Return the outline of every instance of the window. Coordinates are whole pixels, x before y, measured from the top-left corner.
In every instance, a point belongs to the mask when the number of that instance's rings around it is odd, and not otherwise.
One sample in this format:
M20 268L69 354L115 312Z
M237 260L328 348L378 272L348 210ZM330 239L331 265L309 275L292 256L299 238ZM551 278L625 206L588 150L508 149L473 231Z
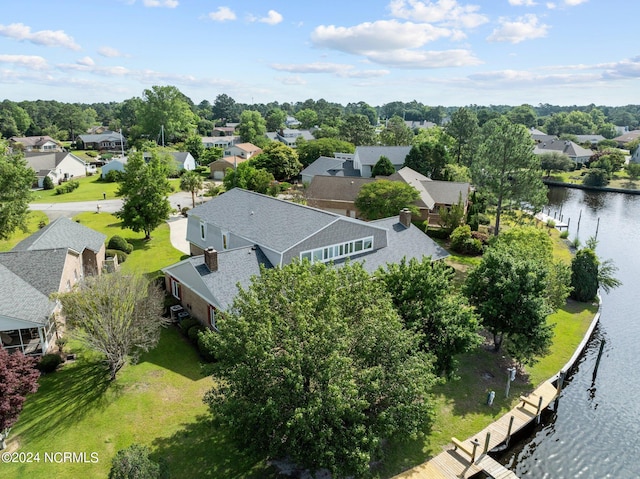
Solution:
M222 241L223 249L225 250L229 248L228 239L228 232L222 232Z
M171 287L171 291L173 296L177 299L181 300L181 286L179 282L172 278L170 279Z
M203 240L205 239L206 231L206 225L205 223L201 221L200 224L200 231L201 239Z
M353 253L358 253L368 251L373 249L373 236L364 238L326 247L300 252L300 260L308 259L311 263L316 261L325 262L335 259L346 257Z
M214 306L209 305L209 323L212 328L216 330L217 330L216 323L216 310Z

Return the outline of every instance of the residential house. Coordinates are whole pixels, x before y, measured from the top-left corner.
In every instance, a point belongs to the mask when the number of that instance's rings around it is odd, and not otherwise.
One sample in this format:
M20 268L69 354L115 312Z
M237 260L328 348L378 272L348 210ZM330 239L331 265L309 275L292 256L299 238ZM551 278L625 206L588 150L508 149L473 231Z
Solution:
M393 181L401 181L414 187L419 193L419 198L414 204L418 209L420 213L413 218L419 220L428 220L430 224L438 224L440 220L439 212L441 207L448 208L461 202L466 212L469 198L470 184L465 182L435 181L407 167L403 167L399 171L388 177L378 177L378 179L387 179ZM355 205L355 201L363 185L377 181L373 178L324 176L314 176L306 191L307 205L351 217L358 217L359 213Z
M446 257L448 253L412 224L410 212L404 211L398 216L371 222L366 222L245 190L235 188L191 210L188 217L187 236L193 257L163 269L166 288L191 315L207 325L214 327L216 314L229 308L238 291L236 284L246 288L252 276L260 273L260 267L282 266L296 260L332 262L339 266L347 260L362 261L365 268L371 272L388 263L398 262L403 258L420 258L428 256L435 260Z
M82 143L82 149L91 149L103 151L107 151L120 152L127 148L126 143L126 138L121 133L107 130L102 133L94 134L85 134L77 136L76 143Z
M535 143L544 143L553 141L559 138L555 135L550 135L543 132L537 129L532 127L529 131Z
M640 138L640 130L632 130L627 132L612 139L617 142L619 147L623 148L625 144Z
M397 172L404 165L406 157L409 153L412 147L410 146L357 146L353 158L353 165L354 169L359 170L362 177L367 178L372 176L371 172L373 167L383 155L391 161Z
M591 146L595 146L601 141L605 140L605 137L601 135L597 134L593 134L589 135L575 135L577 142L581 144L585 144L587 143L591 145Z
M415 120L405 120L404 122L406 126L412 129L412 130L417 129L429 129L438 126L434 123L426 120L419 121Z
M25 159L29 167L35 171L37 179L37 186L42 188L44 179L47 176L51 178L55 185L73 178L86 176L89 165L83 160L71 153L67 152L52 152L48 153L32 152L25 152Z
M572 141L566 140L553 139L549 141L536 144L533 153L539 155L550 152L557 152L565 154L577 164L583 164L589 161L590 157L594 154L592 150L584 148Z
M45 136L13 137L9 138L10 146L15 149L19 148L26 152L60 152L64 151L63 146L55 140L49 136L43 135Z
M302 130L296 129L284 128L274 132L267 132L266 136L273 141L279 141L292 148L296 148L296 142L298 138L302 138L308 141L316 139L309 130Z
M240 141L240 136L213 136L211 137L203 137L202 140L203 146L206 148L210 148L215 147L220 148L224 150L235 144Z
M54 293L70 291L75 284L88 274L100 274L105 257L105 243L106 236L63 217L61 217L19 243L12 251L0 253L0 342L3 348L13 351L19 350L28 355L41 355L51 351L54 345L56 333L56 321L60 312L60 303L50 297Z
M114 158L109 161L101 167L101 177L105 178L107 174L111 171L118 171L123 172L125 171L125 167L129 159L125 156L121 157Z
M320 157L300 172L302 183L310 183L315 176L328 176L351 177L360 177L360 172L353 167L353 154L342 154L335 157L328 157L322 156Z
M183 171L188 171L195 170L196 164L194 157L189 152L161 151L160 156L168 155L172 158L175 167L178 172ZM147 163L150 161L152 154L149 152L144 152L143 157Z
M638 148L637 148L631 156L629 160L629 164L630 163L640 164L640 147Z
M214 137L227 136L234 136L235 131L235 127L231 126L222 126L218 127L214 127L212 131L212 136Z
M209 164L211 178L218 180L222 180L224 177L227 169L236 167L239 164L262 152L262 149L250 143L241 143L228 147L224 152L224 157Z
M287 128L296 128L300 126L301 122L294 117L289 115L287 115L285 120L285 124Z

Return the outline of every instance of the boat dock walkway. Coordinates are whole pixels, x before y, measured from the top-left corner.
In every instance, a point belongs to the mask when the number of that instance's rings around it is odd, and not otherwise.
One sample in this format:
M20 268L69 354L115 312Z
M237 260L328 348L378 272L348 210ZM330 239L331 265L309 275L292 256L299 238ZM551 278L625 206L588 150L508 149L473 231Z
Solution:
M555 228L559 229L557 230L568 229L569 227L569 223L566 223L560 220L550 216L544 213L540 212L535 215L535 218L546 224L550 221L551 221L555 224Z
M452 442L443 452L426 462L394 477L394 479L462 479L469 478L483 472L495 479L518 479L516 475L490 457L487 453L500 445L507 444L511 436L535 420L539 420L540 415L555 399L557 395L557 388L549 381L545 381L529 395L521 398L517 406L474 436L463 441L452 438Z

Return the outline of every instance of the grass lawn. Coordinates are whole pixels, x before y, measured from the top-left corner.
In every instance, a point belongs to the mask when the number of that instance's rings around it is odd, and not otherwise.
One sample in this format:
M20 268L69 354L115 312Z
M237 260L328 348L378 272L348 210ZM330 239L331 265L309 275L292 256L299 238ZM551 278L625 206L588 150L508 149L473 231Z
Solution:
M78 221L83 225L105 234L109 238L114 235L119 235L134 245L134 249L122 266L122 270L147 274L152 278L157 277L161 274L160 269L175 263L183 259L187 256L172 246L170 240L170 229L167 223L162 224L152 232L152 238L149 242L144 240L144 232L136 233L129 229L123 229L121 221L113 215L106 213L84 212L75 216L74 220Z
M620 170L614 173L607 187L625 189L640 189L640 180L631 180L625 171ZM586 173L589 169L584 169L568 172L553 172L549 179L553 181L561 182L571 184L582 184L584 177L581 173Z
M157 348L141 357L138 364L125 366L115 381L110 382L106 371L89 352L79 350L78 360L65 365L55 373L41 377L39 390L27 402L19 421L13 429L7 445L10 451L19 446L19 452L40 453L40 461L28 464L0 464L1 477L9 478L54 478L107 477L112 458L117 451L135 442L149 446L155 459L162 457L168 461L171 478L256 478L269 477L262 458L254 458L232 447L223 433L212 427L210 413L201 398L212 385L212 379L200 374L199 358L194 349L173 327L165 330ZM98 463L45 463L44 452L67 452L97 454Z
M38 230L40 221L49 224L49 220L45 213L40 211L30 211L27 220L27 231L25 232L19 229L13 232L10 238L4 240L0 240L0 252L10 251L15 245Z

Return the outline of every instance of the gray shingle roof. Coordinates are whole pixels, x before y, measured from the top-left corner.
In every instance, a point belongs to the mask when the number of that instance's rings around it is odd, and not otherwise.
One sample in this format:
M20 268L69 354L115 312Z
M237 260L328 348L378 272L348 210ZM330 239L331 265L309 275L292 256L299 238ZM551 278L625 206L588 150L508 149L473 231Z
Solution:
M424 186L428 191L428 192L437 204L455 205L461 199L463 204L465 204L469 194L470 183L459 182L437 181L424 182Z
M124 141L124 137L118 132L106 131L100 134L83 134L78 136L79 139L85 143L98 143L102 141Z
M583 157L590 157L593 153L592 151L584 148L572 141L555 139L547 142L538 143L533 150L534 154L540 154L552 151L557 151L565 154L572 158Z
M390 160L393 165L403 165L407 156L412 148L411 146L357 146L355 154L362 165L375 165L381 156L385 156Z
M68 157L71 157L82 164L86 163L82 160L69 152L24 152L25 159L30 168L36 171L46 170L49 171L57 167L62 161Z
M33 251L28 252L24 251L0 253L0 317L13 318L44 325L55 307L55 302L49 299L50 294L59 291L62 275L67 254L67 248Z
M333 176L356 177L360 177L360 172L354 169L352 160L341 159L322 156L316 160L304 169L301 173L302 176L309 176L328 175Z
M278 252L284 252L294 245L332 223L345 218L335 214L238 188L234 188L229 191L191 210L188 216L195 216L218 227Z
M60 217L48 225L39 230L16 245L12 251L22 251L61 248L70 248L80 253L86 248L96 252L100 250L106 239L106 235L84 226L65 217Z

